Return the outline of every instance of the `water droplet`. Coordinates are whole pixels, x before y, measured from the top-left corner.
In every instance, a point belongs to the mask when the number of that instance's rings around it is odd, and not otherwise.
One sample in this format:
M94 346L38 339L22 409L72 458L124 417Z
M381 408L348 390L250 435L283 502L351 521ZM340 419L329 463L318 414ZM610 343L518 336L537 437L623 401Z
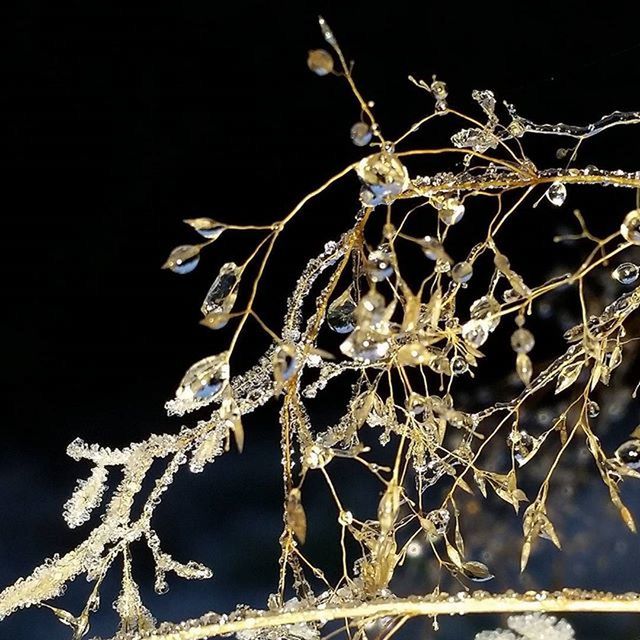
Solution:
M617 266L612 275L613 278L622 284L627 285L633 284L637 280L640 273L640 269L636 264L629 262L624 262Z
M393 272L393 257L389 252L383 249L379 249L369 254L365 268L366 268L367 273L373 282L381 282L387 279Z
M433 95L438 101L442 101L446 99L448 95L448 91L446 83L444 81L436 80L434 79L430 86L431 91Z
M411 414L415 416L419 415L424 412L426 405L427 400L425 397L414 392L411 392L405 403L407 409Z
M285 343L278 346L273 356L272 361L276 395L279 395L285 383L292 378L298 368L298 361L295 346L292 344Z
M634 470L640 470L640 439L633 439L624 443L616 450L615 455L616 459L621 463Z
M490 330L492 333L498 325L500 320L499 311L500 313L500 304L493 296L487 295L480 298L474 301L470 308L470 315L472 320L485 320Z
M222 234L226 227L222 224L212 219L205 217L190 219L185 219L183 222L187 224L197 231L200 235L209 240L215 240Z
M515 459L519 466L523 466L529 459L532 453L539 447L537 439L532 436L525 430L521 428L521 430L510 433L507 439L507 443L513 450Z
M473 274L473 269L472 264L466 261L462 261L452 266L451 273L451 277L454 282L461 284L467 283L471 278Z
M372 133L370 127L366 123L362 122L357 122L351 127L350 132L350 136L353 143L357 146L362 147L368 145L372 138Z
M451 197L446 200L443 206L438 213L440 220L447 225L453 225L459 222L465 214L465 206L456 198Z
M169 269L174 273L183 274L189 273L195 269L199 262L200 258L199 252L201 247L198 245L182 245L173 249L162 268Z
M600 408L598 404L593 400L589 400L586 407L587 414L590 418L594 418L598 416L600 412Z
M468 371L469 367L468 363L464 357L460 355L455 355L451 360L450 364L451 372L455 375L462 375Z
M482 346L488 338L490 330L488 322L484 320L476 320L472 319L465 323L462 328L462 336L465 341L476 347Z
M332 72L334 67L334 62L330 53L323 49L309 50L307 62L309 69L319 76L324 76Z
M533 335L528 329L520 328L513 333L511 337L511 346L516 353L521 353L525 354L530 352L533 348L535 343L535 339Z
M443 247L441 242L435 238L431 236L425 236L422 241L421 244L424 255L428 258L432 260L442 260L443 255L447 256Z
M355 360L360 361L366 364L379 360L385 357L389 351L390 345L387 339L374 331L369 331L358 328L340 345L340 349L343 354Z
M350 525L353 521L353 516L352 512L347 510L348 511L340 511L338 518L338 521L341 526L346 526Z
M354 313L356 305L348 288L344 293L331 303L328 309L327 316L327 322L329 327L337 333L341 334L350 333L355 327L355 322Z
M566 199L567 194L567 190L565 186L562 182L553 182L550 186L546 193L547 198L553 205L558 206L562 206Z
M188 369L181 381L176 393L176 399L187 402L195 400L207 400L217 395L221 392L229 378L229 370L228 357L226 353L210 356L197 362Z
M556 385L555 394L559 393L570 386L576 381L580 374L583 366L583 362L576 362L578 363L573 363L563 368L558 377Z
M202 304L201 309L202 314L206 316L210 314L228 314L232 309L237 297L237 287L242 270L233 262L223 264L216 278L212 284ZM226 322L222 318L215 328L220 328L225 326Z
M385 198L396 196L406 190L409 184L409 177L407 169L395 154L384 151L362 159L357 167L357 174L365 186L365 194L360 194L371 200L367 203L374 206L383 202Z
M516 360L516 372L521 381L526 385L530 383L533 371L532 366L532 362L529 356L525 353L518 353Z
M621 226L620 231L625 240L634 244L640 244L640 209L636 209L629 212L626 216Z

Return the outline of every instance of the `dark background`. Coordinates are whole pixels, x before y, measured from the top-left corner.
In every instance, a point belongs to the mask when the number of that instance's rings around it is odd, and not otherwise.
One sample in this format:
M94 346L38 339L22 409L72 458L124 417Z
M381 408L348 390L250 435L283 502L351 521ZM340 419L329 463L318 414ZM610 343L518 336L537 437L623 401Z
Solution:
M468 108L471 89L490 88L533 120L585 123L615 109L631 110L640 108L640 40L637 9L609 11L550 4L468 7L460 3L293 3L197 2L166 3L52 2L24 0L13 10L1 9L7 30L2 89L2 315L2 447L0 451L0 584L8 584L46 557L68 549L86 534L67 530L59 514L74 482L88 470L64 457L65 445L75 437L119 447L153 432L176 431L182 423L166 418L162 408L188 364L222 348L225 338L198 326L200 300L220 263L249 251L243 239L228 239L211 249L196 272L182 278L158 269L173 246L196 240L179 221L202 214L230 222L267 223L284 215L301 196L361 154L349 141L348 130L359 111L345 84L335 78L317 78L305 66L307 50L323 46L315 18L322 12L338 35L347 56L356 60L355 75L365 96L376 101L378 119L393 137L433 107L429 97L406 82L408 73L428 80L434 73L448 82L454 103ZM261 607L275 585L280 496L278 432L274 412L265 411L249 423L245 455L230 454L201 476L182 475L158 514L163 538L179 559L198 559L213 567L215 579L207 584L176 581L163 600L147 595L162 619L179 619L211 610L227 611L240 601ZM277 326L287 292L306 259L349 224L355 208L356 181L352 177L318 208L312 208L284 238L287 249L267 274L268 292L262 302L267 318ZM0 639L68 638L45 611L20 613L0 625ZM613 134L604 165L637 170L640 138L625 131ZM582 576L583 585L621 590L639 588L636 569ZM534 242L544 218L517 241L532 271L545 260ZM622 537L621 563L639 544L614 525L597 543L612 546ZM482 623L467 620L446 624L443 633L471 639ZM115 621L109 611L113 593L104 602L93 632L107 634ZM610 623L607 638L632 638L633 622ZM240 370L252 362L251 337L237 361ZM582 638L597 638L597 627L584 623ZM68 594L77 608L83 579Z

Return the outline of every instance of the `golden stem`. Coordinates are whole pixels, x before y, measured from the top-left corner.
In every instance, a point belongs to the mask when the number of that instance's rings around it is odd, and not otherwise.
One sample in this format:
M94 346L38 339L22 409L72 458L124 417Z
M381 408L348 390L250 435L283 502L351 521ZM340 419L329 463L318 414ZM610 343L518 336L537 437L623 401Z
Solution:
M160 632L145 636L145 640L201 640L242 631L262 629L301 623L327 622L333 620L371 620L389 616L404 616L409 617L447 615L513 613L539 612L546 613L591 612L608 613L640 613L640 594L615 595L608 593L579 591L577 595L568 591L549 594L542 598L531 595L487 595L481 598L470 595L466 597L440 595L435 598L431 597L422 598L416 597L393 599L368 603L330 606L305 610L281 612L259 612L242 619L209 624L195 624L189 628L165 632Z

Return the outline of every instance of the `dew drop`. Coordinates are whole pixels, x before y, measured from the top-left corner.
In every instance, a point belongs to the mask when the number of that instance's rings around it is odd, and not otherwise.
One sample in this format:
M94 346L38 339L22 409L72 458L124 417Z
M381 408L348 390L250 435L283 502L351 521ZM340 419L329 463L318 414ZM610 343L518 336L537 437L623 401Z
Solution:
M364 193L361 192L361 196L368 200L367 205L374 206L383 202L385 198L396 196L406 190L409 184L409 175L407 169L396 155L387 151L383 151L364 158L360 162L357 167L357 174L365 186Z
M393 272L393 257L389 252L383 249L378 249L369 254L365 268L366 268L367 273L373 282L381 282L387 279Z
M500 313L500 304L493 296L487 295L480 298L473 302L470 308L470 314L472 319L477 320L482 320L486 321L490 331L493 332L498 325L500 320L499 311Z
M354 145L361 147L368 145L372 138L372 132L369 126L363 122L357 122L350 128L350 137Z
M468 363L464 357L459 355L455 355L451 360L450 365L451 371L453 375L462 375L468 371L469 367Z
M210 218L204 217L192 219L185 219L183 222L187 224L197 231L200 235L209 240L215 240L222 234L226 227L222 224Z
M518 353L516 360L516 372L520 380L526 385L530 383L532 376L533 371L533 367L531 359L526 353Z
M332 72L334 67L334 62L330 53L323 49L309 50L307 62L309 69L319 76L324 76Z
M594 418L598 416L600 412L600 407L595 401L589 400L586 406L587 415L591 418Z
M462 336L464 340L476 347L480 347L487 341L490 329L489 328L489 324L483 320L472 319L465 323L462 328Z
M624 262L617 266L611 275L614 279L622 284L627 285L633 284L637 280L640 273L640 269L636 264L629 262Z
M525 430L522 429L518 431L510 433L507 439L507 443L513 450L515 459L519 466L524 466L538 445L538 441Z
M344 293L331 303L328 309L327 316L328 327L337 333L342 334L349 333L355 329L355 323L354 312L357 306L351 296L350 290L347 289Z
M511 346L516 353L521 353L525 354L530 352L533 348L535 343L535 339L533 335L528 329L520 328L513 333L511 337Z
M634 470L640 470L640 439L633 439L624 443L616 450L615 455L616 459L621 463Z
M162 268L168 269L175 273L181 274L185 274L194 270L198 264L200 259L200 245L182 245L173 249Z
M223 265L211 286L202 304L201 309L202 314L206 316L210 314L228 314L232 309L237 297L237 287L241 270L234 262L228 262ZM222 321L215 328L220 328L227 323Z
M473 274L473 268L471 264L467 261L462 261L452 266L451 273L451 277L453 281L459 284L464 284L468 282L471 278Z
M229 367L227 353L207 357L197 362L187 370L176 392L176 399L187 402L195 400L207 400L219 394L229 378Z
M636 209L629 212L625 217L620 229L622 236L629 242L635 244L640 244L640 209Z
M439 210L438 214L441 221L447 225L453 225L459 222L465 214L465 206L456 198L451 197L446 200L443 207Z
M387 339L372 331L368 331L361 329L356 329L340 346L341 352L354 360L362 362L366 364L379 360L385 357L389 351L390 345Z
M555 206L562 206L566 199L567 194L567 190L565 186L562 182L553 182L547 191L546 194L547 199Z

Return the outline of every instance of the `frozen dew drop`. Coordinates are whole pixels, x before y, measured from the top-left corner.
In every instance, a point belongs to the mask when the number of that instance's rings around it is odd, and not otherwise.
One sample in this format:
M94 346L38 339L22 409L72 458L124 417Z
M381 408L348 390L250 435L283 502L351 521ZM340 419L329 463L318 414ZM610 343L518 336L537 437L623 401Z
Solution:
M210 218L204 217L192 219L185 219L183 222L189 225L203 237L212 241L218 238L222 234L226 227L222 224Z
M375 332L357 328L340 346L341 352L348 357L366 364L383 359L387 354L390 348L390 344L386 337L380 335Z
M461 375L467 372L469 368L468 363L464 357L460 355L455 355L451 360L450 365L451 371L453 375Z
M431 236L425 236L422 241L421 244L424 255L431 260L437 261L441 259L444 252L444 250L441 242L435 238Z
M519 466L522 466L528 462L530 456L536 448L538 443L534 437L529 434L526 430L522 429L518 431L511 432L507 439L507 443L513 450L515 459Z
M486 295L474 301L470 308L470 314L472 319L477 320L485 320L491 332L498 326L500 319L499 313L500 311L500 304L492 295Z
M622 464L633 470L640 470L640 439L633 439L624 443L616 450L615 455L616 459Z
M378 249L369 254L365 268L370 278L373 282L381 282L387 279L393 272L393 258L391 254L384 249Z
M457 262L452 268L450 274L453 281L459 284L464 284L468 282L471 278L473 274L473 268L471 264L467 261Z
M511 346L516 353L528 354L533 348L535 343L535 339L532 333L528 330L523 328L519 328L511 335Z
M526 385L530 383L533 371L533 367L532 362L529 356L525 353L519 352L516 358L516 372L520 380Z
M369 126L363 122L357 122L350 128L350 138L354 145L361 147L368 145L372 138L372 132Z
M427 399L423 396L412 391L405 403L406 408L414 417L423 413L426 407Z
M398 195L407 189L409 182L409 177L407 169L396 155L388 151L383 151L361 159L357 167L357 174L365 187L361 193L361 199L367 204L374 206L381 203L386 198L391 198Z
M440 220L447 225L453 225L459 222L465 214L465 206L456 198L451 197L446 200L443 206L438 213Z
M353 515L351 511L343 511L345 510L339 512L338 521L340 525L345 527L350 525L353 521Z
M182 245L173 249L162 268L168 269L175 273L181 274L185 274L194 270L198 264L200 259L200 245Z
M624 262L617 266L611 275L614 279L622 284L627 285L633 284L637 280L640 273L640 269L636 264L629 262Z
M319 76L323 76L327 75L333 71L334 65L333 58L330 53L323 49L309 50L307 62L309 69Z
M587 414L590 418L594 418L598 416L600 412L600 408L598 404L592 400L588 400L586 407Z
M640 209L636 209L629 212L625 217L620 229L622 236L629 242L635 244L640 244Z
M224 263L216 278L212 284L201 306L201 311L204 316L211 314L228 314L235 303L237 295L237 287L241 270L234 262ZM221 320L215 328L220 328L227 323Z
M291 379L298 369L298 361L295 346L289 343L283 343L277 347L272 360L274 378L276 386L276 392L279 394L286 382Z
M327 322L329 327L337 333L342 334L349 333L355 329L355 322L354 313L356 305L348 288L344 293L331 303L327 312Z
M566 186L561 182L553 182L547 191L546 194L547 199L555 206L562 206L566 200L567 192Z
M490 330L487 322L483 320L472 319L465 323L462 328L462 336L465 341L476 347L480 347L487 341Z
M229 367L227 353L207 357L197 362L187 370L176 392L176 399L187 402L202 400L208 400L216 396L221 392L229 378Z

